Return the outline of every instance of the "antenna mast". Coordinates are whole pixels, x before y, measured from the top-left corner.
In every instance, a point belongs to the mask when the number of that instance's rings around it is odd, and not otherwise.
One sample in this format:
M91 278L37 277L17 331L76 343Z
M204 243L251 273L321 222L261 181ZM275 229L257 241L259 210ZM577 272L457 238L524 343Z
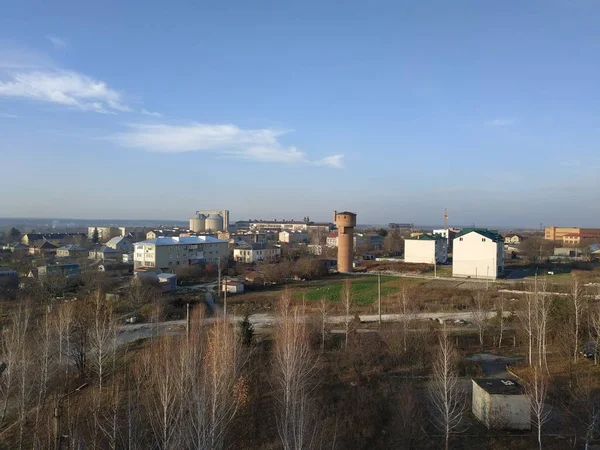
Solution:
M448 229L448 217L447 210L445 207L444 214L444 228L447 229Z

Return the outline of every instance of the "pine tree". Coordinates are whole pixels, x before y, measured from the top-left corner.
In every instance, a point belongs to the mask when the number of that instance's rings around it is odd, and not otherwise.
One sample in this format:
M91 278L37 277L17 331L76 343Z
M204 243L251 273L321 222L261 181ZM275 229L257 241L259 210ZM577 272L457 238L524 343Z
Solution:
M99 240L99 235L98 228L96 227L93 232L92 238L92 242L95 244L98 244Z
M243 321L239 324L240 330L239 328L240 337L244 346L249 346L252 344L254 335L254 326L250 323L248 314L245 314Z

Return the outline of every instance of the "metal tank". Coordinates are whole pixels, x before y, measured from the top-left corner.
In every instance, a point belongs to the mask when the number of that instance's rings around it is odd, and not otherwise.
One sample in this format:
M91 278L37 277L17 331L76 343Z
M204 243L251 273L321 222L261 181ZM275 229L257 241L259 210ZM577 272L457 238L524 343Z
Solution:
M334 211L334 221L338 230L338 259L337 264L339 272L352 272L353 266L353 239L354 229L356 225L356 214L351 212L340 212Z
M190 230L194 231L195 232L204 232L206 229L206 216L202 214L199 214L195 217L190 218Z
M206 219L205 223L205 227L206 231L222 231L223 229L223 218L221 215L215 214L210 214Z

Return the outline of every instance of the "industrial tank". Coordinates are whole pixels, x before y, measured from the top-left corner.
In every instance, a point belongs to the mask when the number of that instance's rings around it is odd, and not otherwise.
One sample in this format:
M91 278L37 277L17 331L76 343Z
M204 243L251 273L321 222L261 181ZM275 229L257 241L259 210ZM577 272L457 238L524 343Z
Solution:
M202 214L199 214L199 215L190 219L190 230L194 231L195 232L204 232L206 229L206 216Z
M223 218L221 215L215 214L210 214L206 219L205 224L205 228L208 232L208 230L213 231L222 231L223 229Z

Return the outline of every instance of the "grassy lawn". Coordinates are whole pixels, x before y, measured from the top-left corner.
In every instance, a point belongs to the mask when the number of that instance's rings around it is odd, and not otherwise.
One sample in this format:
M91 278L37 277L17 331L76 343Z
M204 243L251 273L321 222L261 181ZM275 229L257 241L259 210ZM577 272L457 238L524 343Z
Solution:
M361 305L368 305L373 303L377 298L378 293L377 288L377 277L372 276L363 278L352 278L352 299L354 303ZM339 302L341 299L341 293L343 284L343 280L336 280L335 282L312 288L299 292L294 296L298 298L305 294L307 300L312 301L319 300L324 297L329 301ZM381 277L382 286L381 288L382 298L398 291L397 278L391 277Z

